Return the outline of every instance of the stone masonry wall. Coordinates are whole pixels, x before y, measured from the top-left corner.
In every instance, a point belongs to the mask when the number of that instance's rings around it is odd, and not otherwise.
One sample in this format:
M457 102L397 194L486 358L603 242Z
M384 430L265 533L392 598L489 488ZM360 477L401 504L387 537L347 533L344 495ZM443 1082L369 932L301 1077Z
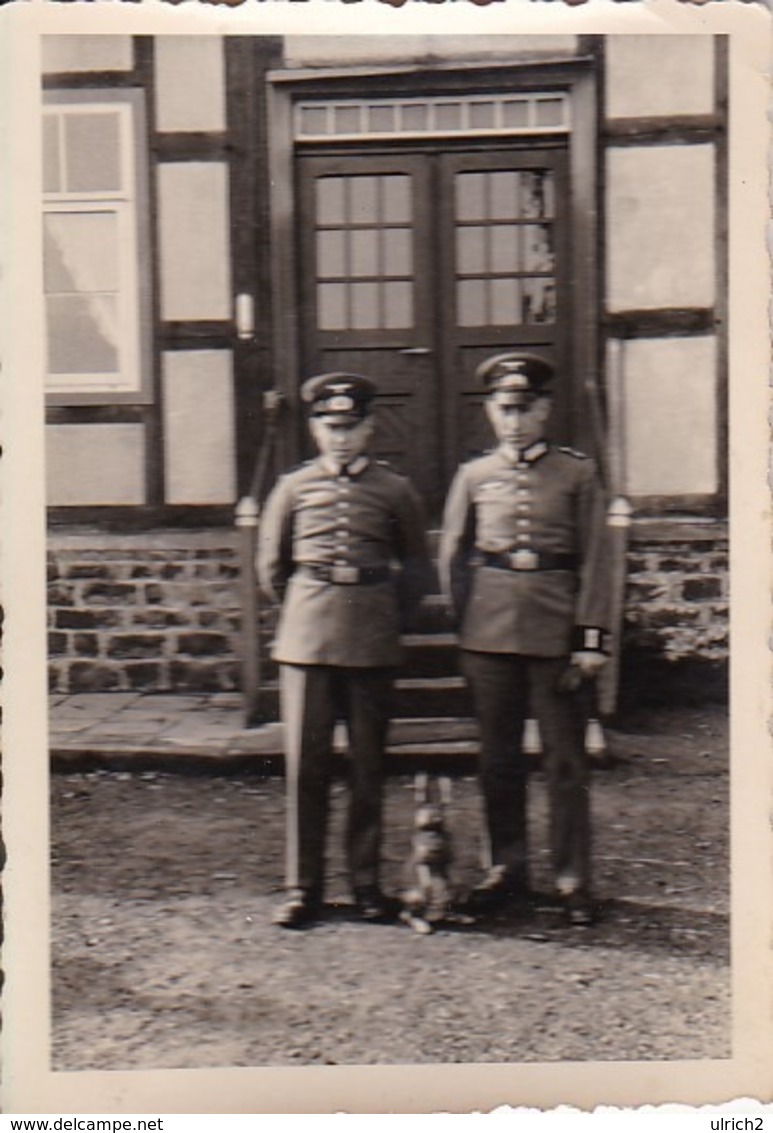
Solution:
M232 531L133 536L53 536L48 543L50 685L54 692L77 692L111 690L182 691L225 691L239 688L239 642L240 608L237 547Z
M60 693L118 690L209 692L238 690L240 679L240 598L238 548L235 532L171 532L126 536L53 534L49 541L49 641L51 690ZM668 681L675 672L695 663L704 671L725 669L728 652L728 559L725 533L714 530L688 538L651 538L645 530L634 534L630 548L624 632L624 661L649 680L654 667Z

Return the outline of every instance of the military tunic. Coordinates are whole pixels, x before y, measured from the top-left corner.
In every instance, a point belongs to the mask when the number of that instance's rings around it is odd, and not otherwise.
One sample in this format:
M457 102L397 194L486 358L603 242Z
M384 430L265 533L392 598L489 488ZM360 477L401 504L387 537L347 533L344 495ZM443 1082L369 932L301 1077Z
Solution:
M360 455L343 471L328 457L321 456L279 479L267 502L261 527L258 554L259 579L265 592L282 606L272 655L279 661L287 769L287 885L319 899L322 893L333 729L337 719L345 719L348 725L351 791L347 844L349 870L354 890L377 884L381 823L381 795L383 752L390 713L393 671L401 659L400 633L406 629L431 577L420 501L407 479L387 466Z
M395 665L401 661L400 630L406 626L427 584L429 571L421 506L408 480L384 464L360 456L343 475L326 459L321 457L280 478L266 505L261 528L258 561L259 576L266 593L283 604L273 655L278 662L354 667ZM364 569L374 580L361 585L331 582L312 568Z
M481 730L481 779L490 845L490 864L503 868L514 884L528 884L527 783L530 764L520 748L525 718L533 714L539 720L551 806L551 847L556 882L561 891L588 892L590 885L590 817L584 739L587 705L561 689L573 650L602 650L607 627L608 569L605 498L592 459L539 440L512 459L504 446L461 467L448 494L440 550L440 580L457 616L463 668L469 682Z

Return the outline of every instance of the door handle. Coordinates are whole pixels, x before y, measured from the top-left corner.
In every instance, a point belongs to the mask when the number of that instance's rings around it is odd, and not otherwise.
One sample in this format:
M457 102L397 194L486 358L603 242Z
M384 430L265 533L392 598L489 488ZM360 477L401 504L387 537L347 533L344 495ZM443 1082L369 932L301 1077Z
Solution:
M433 352L430 348L424 347L416 347L412 348L407 348L399 350L399 354L405 356L424 356L429 355Z

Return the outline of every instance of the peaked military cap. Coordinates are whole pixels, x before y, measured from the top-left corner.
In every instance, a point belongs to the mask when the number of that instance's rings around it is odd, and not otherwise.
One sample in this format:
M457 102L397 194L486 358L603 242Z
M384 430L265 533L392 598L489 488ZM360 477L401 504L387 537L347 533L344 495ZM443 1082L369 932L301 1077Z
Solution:
M476 378L484 384L488 394L495 395L499 404L526 405L538 396L548 395L551 391L550 384L554 376L554 369L551 363L538 355L520 352L508 352L491 357L479 365L476 371Z
M311 377L301 386L301 399L308 405L310 416L333 416L359 420L367 415L370 405L377 392L375 384L369 379L363 376L350 373L335 372Z

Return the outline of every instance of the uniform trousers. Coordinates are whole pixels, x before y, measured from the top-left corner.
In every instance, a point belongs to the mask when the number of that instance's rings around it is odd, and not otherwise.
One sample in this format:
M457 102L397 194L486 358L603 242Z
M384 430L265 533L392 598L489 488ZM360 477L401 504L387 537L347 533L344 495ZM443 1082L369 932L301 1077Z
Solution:
M394 672L391 668L373 667L351 668L321 665L282 664L280 668L280 686L285 737L287 798L286 853L287 888L300 888L317 900L323 895L325 871L325 851L333 761L332 740L336 720L344 720L348 726L350 795L346 841L346 854L351 883L354 889L378 885L382 816L383 755L390 716Z
M569 663L569 657L551 658L463 651L462 667L470 687L481 734L480 778L490 845L491 865L504 867L508 880L528 886L527 787L532 758L522 752L523 729L526 718L535 716L539 724L549 796L550 849L556 888L563 893L590 893L590 817L589 776L584 740L588 709L587 694L562 691L559 685Z

